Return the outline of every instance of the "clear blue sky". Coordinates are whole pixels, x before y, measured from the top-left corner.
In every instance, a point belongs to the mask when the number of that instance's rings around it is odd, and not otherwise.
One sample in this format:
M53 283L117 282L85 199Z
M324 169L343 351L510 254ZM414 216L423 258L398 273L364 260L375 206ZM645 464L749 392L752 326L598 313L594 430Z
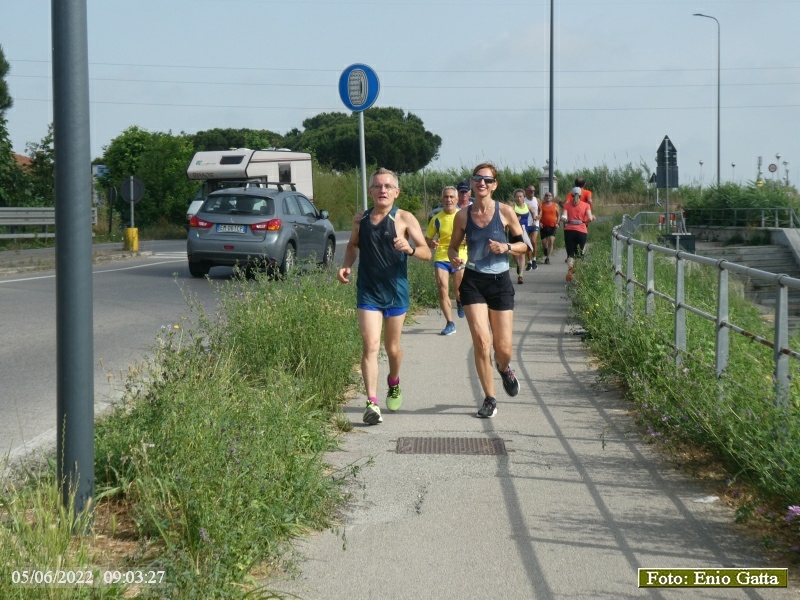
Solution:
M514 168L544 165L548 152L549 0L480 2L457 0L88 0L91 152L95 158L112 139L133 124L151 131L194 132L217 127L256 128L284 133L319 112L346 111L338 95L338 79L344 68L357 61L371 66L380 77L381 91L375 106L395 106L414 113L444 141L432 168L471 167L484 158ZM555 0L555 166L569 170L644 161L654 168L655 151L666 134L678 149L681 183L714 181L716 170L717 76L717 26L713 20L691 16L698 11L716 17L721 25L721 173L723 181L755 179L757 158L762 155L764 177L770 163L780 162L778 175L783 179L787 160L790 182L800 182L800 0ZM6 115L14 149L24 154L26 143L40 141L52 119L50 2L0 0L0 42L11 67L8 83L15 105Z

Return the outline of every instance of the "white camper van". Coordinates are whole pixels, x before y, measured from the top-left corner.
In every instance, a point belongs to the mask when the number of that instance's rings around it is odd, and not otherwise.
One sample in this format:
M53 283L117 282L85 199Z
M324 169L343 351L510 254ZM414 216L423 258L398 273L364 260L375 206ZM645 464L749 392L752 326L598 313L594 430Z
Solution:
M295 189L313 201L312 159L310 154L282 149L253 150L245 148L232 150L196 152L187 169L187 177L191 180L202 180L204 184L193 200L187 213L187 219L198 209L204 199L212 192L225 187L265 184L281 184L287 186L293 184Z

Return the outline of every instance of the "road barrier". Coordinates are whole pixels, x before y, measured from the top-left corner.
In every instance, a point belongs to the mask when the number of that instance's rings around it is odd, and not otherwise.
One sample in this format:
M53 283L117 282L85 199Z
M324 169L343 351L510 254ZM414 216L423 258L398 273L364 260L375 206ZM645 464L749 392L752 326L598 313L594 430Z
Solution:
M43 238L55 238L55 207L0 207L0 239ZM97 224L97 208L92 208L91 217L93 226ZM29 231L35 228L40 231Z

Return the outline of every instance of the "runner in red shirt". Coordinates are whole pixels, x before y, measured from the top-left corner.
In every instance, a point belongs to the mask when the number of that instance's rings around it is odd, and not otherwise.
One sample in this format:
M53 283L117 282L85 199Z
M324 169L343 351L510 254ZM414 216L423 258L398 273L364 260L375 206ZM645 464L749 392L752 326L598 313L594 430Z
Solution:
M579 248L582 256L587 238L587 224L595 219L590 204L581 200L581 188L575 187L572 191L570 199L565 204L562 219L564 223L564 237L567 254L568 272L566 277L567 281L571 281L574 271L574 259Z

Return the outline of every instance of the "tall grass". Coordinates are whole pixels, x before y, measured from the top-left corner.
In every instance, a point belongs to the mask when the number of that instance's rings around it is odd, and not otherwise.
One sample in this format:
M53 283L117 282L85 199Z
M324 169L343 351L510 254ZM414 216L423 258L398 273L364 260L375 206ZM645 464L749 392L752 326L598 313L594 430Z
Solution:
M250 572L259 565L284 566L291 560L291 539L307 530L325 528L344 495L340 483L347 473L330 473L322 455L336 446L338 414L348 389L361 382L355 369L361 348L355 305L355 286L336 283L332 272L315 270L280 281L259 278L254 282L231 281L220 288L220 313L214 318L200 312L196 329L170 329L161 337L149 371L139 382L133 382L124 403L97 428L97 483L131 503L141 537L153 539L162 547L159 559L168 572L169 585L159 590L161 596L202 597L239 597L254 584L247 584ZM425 291L415 298L416 305L435 289L430 265L412 261L410 271Z
M676 443L688 443L701 446L720 458L734 477L754 484L764 502L776 502L785 506L800 503L800 383L797 378L800 367L792 360L791 402L785 407L775 406L772 350L731 332L729 366L725 375L717 380L714 369L715 325L691 313L687 315L688 348L681 365L676 367L672 343L673 313L670 306L657 299L656 315L645 315L643 296L639 295L630 319L626 319L610 268L610 235L597 229L592 234L592 249L580 266L571 294L575 315L589 332L587 343L600 360L602 375L620 383L637 409L637 417L650 436ZM716 309L716 274L712 269L691 265L686 280L686 302L713 314ZM729 321L768 339L772 337L771 328L752 304L739 295L732 294ZM674 267L668 260L656 259L656 289L674 297ZM635 269L637 279L644 280L644 253L637 257Z
M243 593L240 584L257 564L282 564L292 536L327 525L342 496L338 476L330 474L321 457L335 445L335 416L354 377L352 366L356 363L360 345L352 287L338 285L329 272L315 272L281 281L231 282L220 289L222 311L215 319L200 313L198 328L170 330L160 339L149 370L141 381L133 382L122 406L97 426L97 482L131 503L140 534L163 545L161 560L168 572L169 585L159 591L163 596L236 597Z
M91 529L91 515L88 511L75 515L71 501L66 507L62 501L61 491L54 474L54 464L43 473L17 473L14 481L7 481L0 493L0 594L3 599L26 599L121 598L123 590L119 585L103 586L99 566L104 559L92 550L92 535L84 535ZM25 576L41 582L43 577L58 578L64 582L68 576L74 581L94 581L97 585L36 584L26 585L19 582Z

